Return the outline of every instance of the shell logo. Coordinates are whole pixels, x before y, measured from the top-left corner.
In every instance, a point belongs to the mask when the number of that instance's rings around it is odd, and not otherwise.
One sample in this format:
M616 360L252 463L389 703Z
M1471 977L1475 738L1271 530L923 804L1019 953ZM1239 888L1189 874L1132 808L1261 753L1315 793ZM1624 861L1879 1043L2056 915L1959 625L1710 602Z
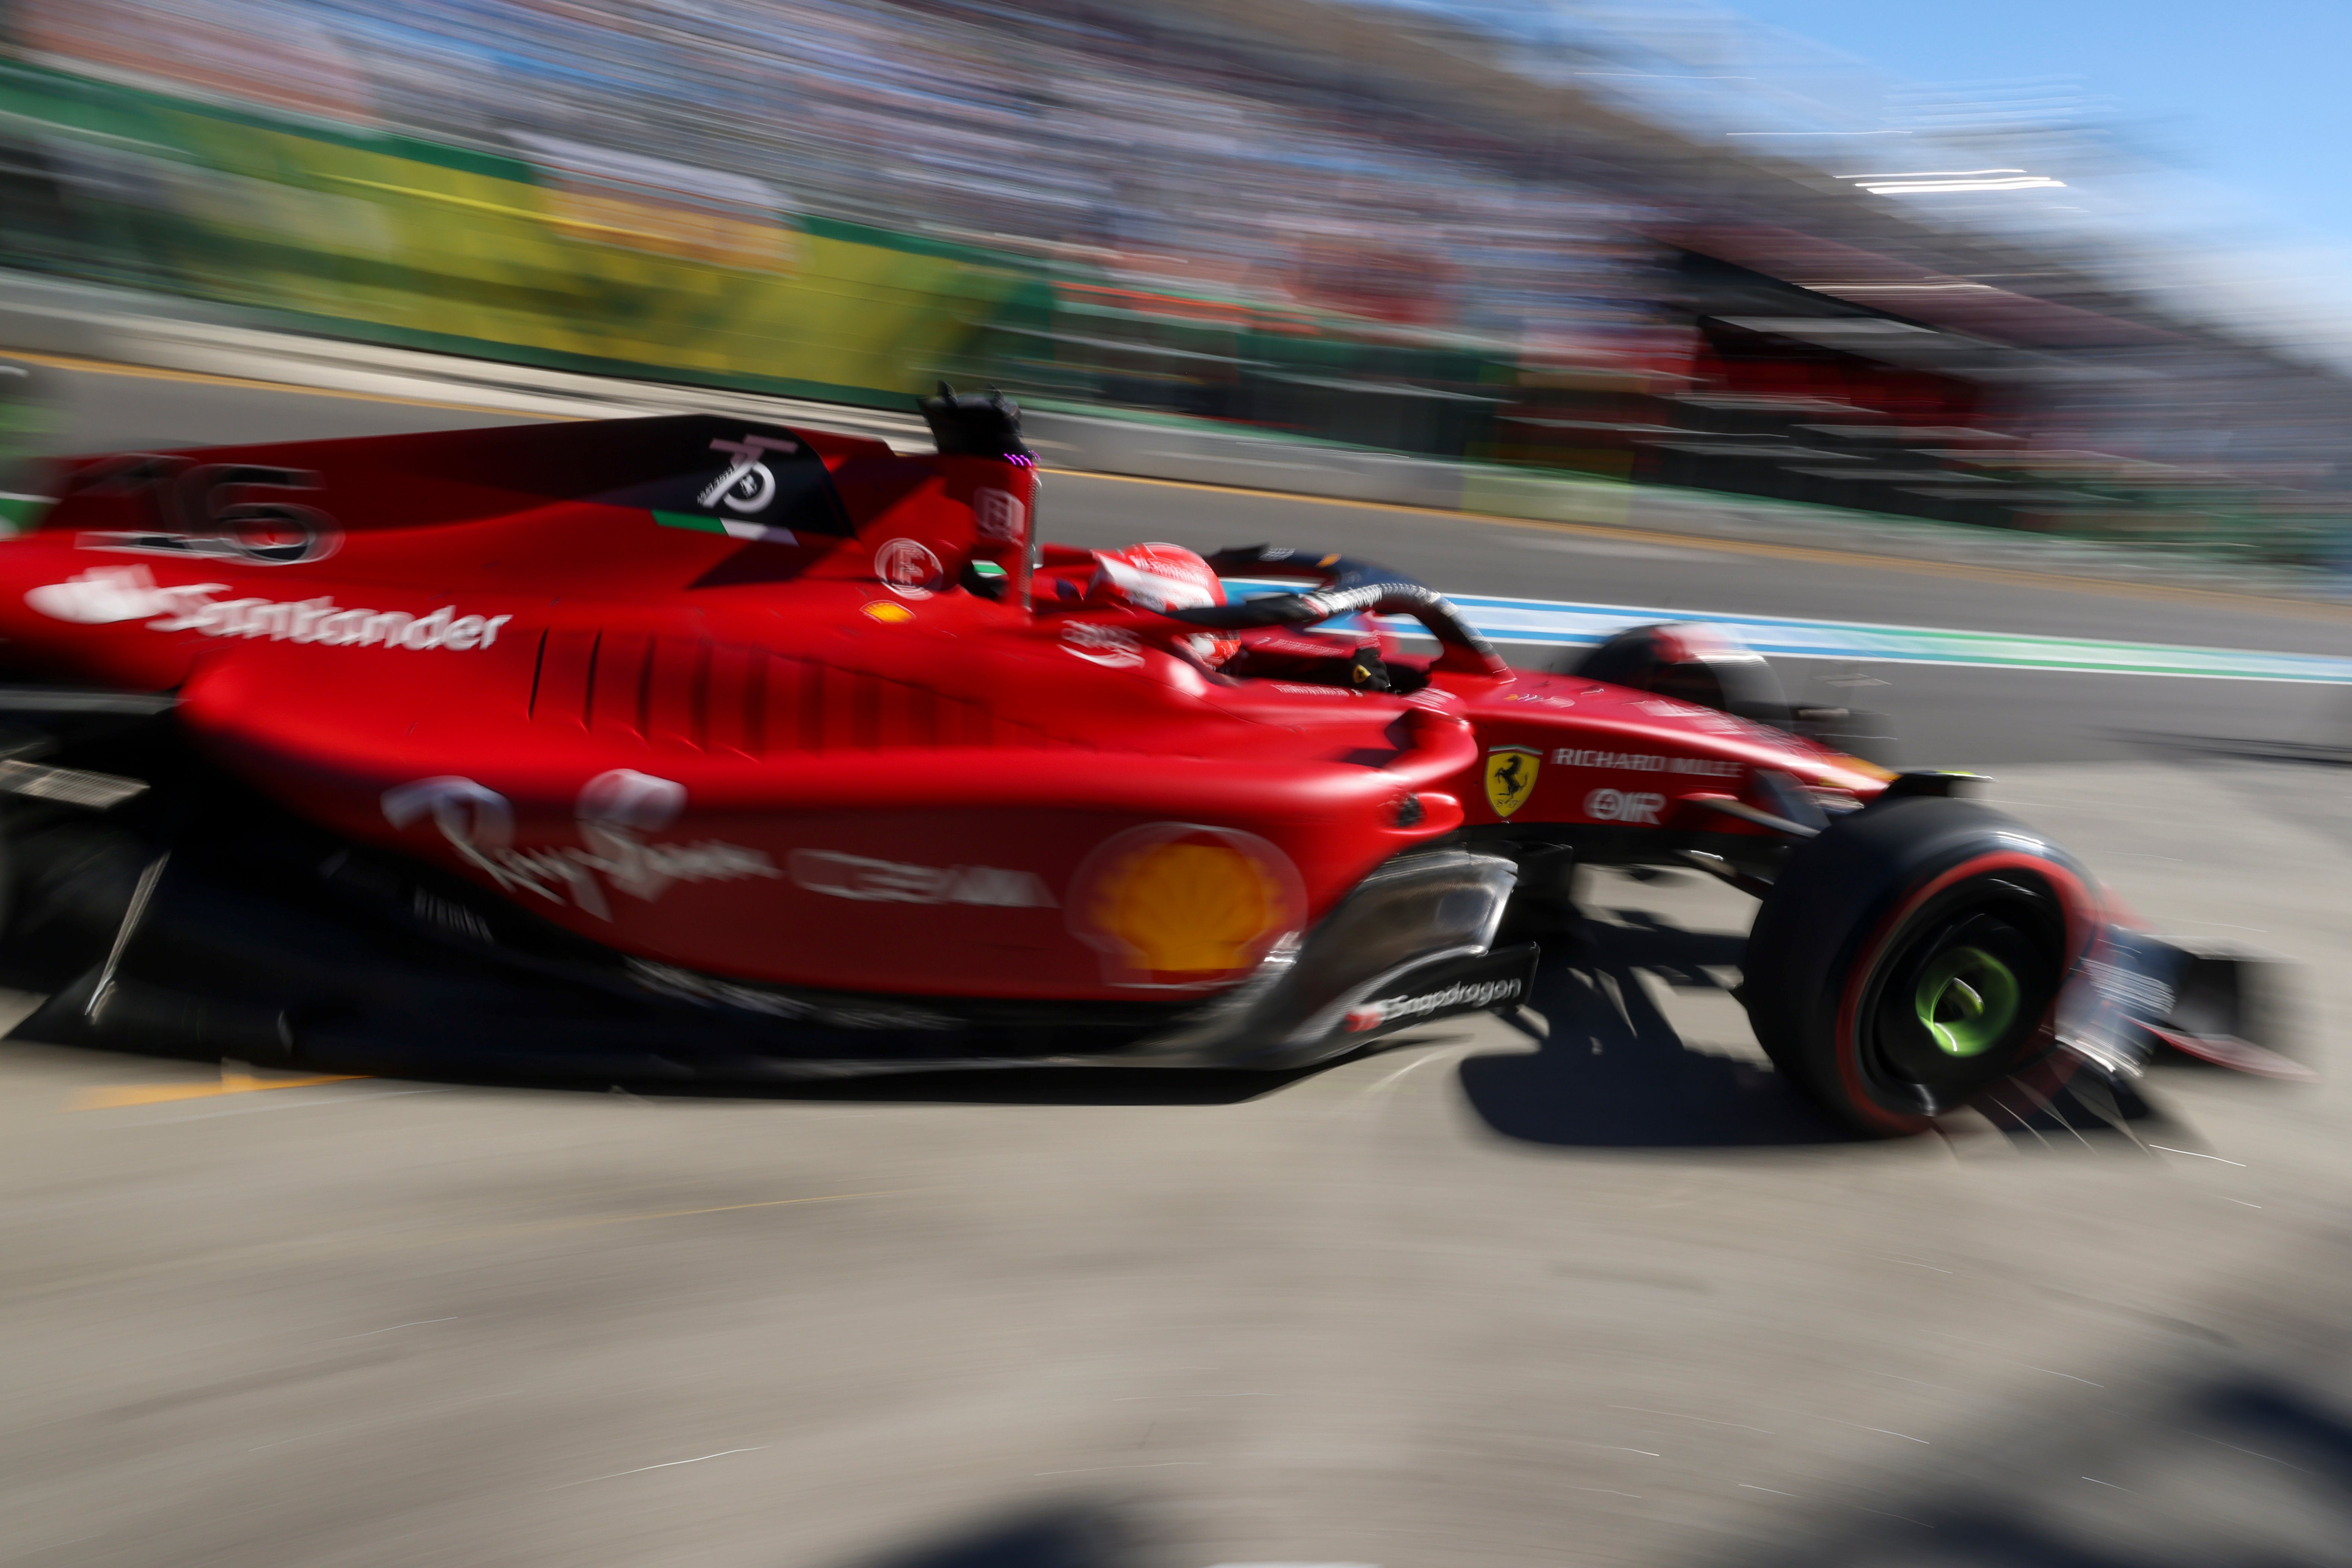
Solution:
M884 586L899 597L920 600L928 597L944 583L944 570L939 557L924 544L908 538L893 538L876 548L873 558L875 572Z
M1129 829L1105 841L1080 865L1066 900L1072 932L1101 955L1107 979L1120 985L1179 989L1229 984L1249 973L1278 942L1300 930L1307 911L1304 886L1296 868L1279 848L1261 837L1237 830L1181 823L1157 823Z

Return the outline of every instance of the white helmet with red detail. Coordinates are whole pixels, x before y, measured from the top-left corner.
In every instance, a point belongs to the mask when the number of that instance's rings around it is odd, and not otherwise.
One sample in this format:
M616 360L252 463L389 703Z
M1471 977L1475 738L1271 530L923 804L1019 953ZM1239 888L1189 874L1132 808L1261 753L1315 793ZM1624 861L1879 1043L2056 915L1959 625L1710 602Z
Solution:
M1096 552L1097 570L1089 597L1160 612L1225 604L1223 584L1203 556L1183 547L1167 543L1144 543L1116 551Z
M1162 613L1226 603L1223 583L1202 555L1181 546L1155 542L1096 552L1097 571L1089 589L1088 598ZM1213 668L1230 658L1240 648L1238 639L1199 634L1180 639L1202 661Z

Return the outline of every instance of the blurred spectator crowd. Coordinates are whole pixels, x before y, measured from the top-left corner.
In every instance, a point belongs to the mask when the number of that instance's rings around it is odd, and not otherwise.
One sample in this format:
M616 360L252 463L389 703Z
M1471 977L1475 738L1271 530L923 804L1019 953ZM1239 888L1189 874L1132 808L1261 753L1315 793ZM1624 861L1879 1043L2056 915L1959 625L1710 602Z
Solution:
M2341 382L2151 313L2095 280L2074 304L2044 298L2065 271L2022 251L2026 293L1988 284L1968 247L1906 217L1890 231L1860 194L1796 180L1738 186L1738 160L1708 146L1660 177L1579 184L1577 160L1622 132L1497 110L1480 118L1349 65L1332 30L1390 25L1350 0L16 0L1 15L20 58L77 76L311 121L352 138L406 135L531 164L536 212L561 234L723 268L733 280L791 275L803 235L858 225L898 251L950 252L1023 277L1022 307L940 305L966 342L923 367L1070 403L1205 418L1367 446L1755 493L1781 499L2308 563L2343 552L2348 413ZM240 206L299 245L325 213L372 213L350 194L273 190L268 155L240 175L140 158L100 132L44 138L36 161L129 212ZM667 276L670 298L720 297L709 277ZM1950 252L1907 262L1869 251L1890 243ZM1260 37L1202 17L1261 17ZM443 255L451 234L436 219L425 242Z
M15 31L30 58L373 127L474 143L562 165L625 158L633 177L736 201L753 181L782 209L976 241L1234 299L1300 304L1396 325L1473 333L1538 356L1605 361L1640 351L1659 290L1654 251L1633 234L1625 206L1572 188L1514 180L1446 141L1460 134L1426 121L1398 121L1391 106L1162 39L1143 8L1062 9L948 0L18 0Z

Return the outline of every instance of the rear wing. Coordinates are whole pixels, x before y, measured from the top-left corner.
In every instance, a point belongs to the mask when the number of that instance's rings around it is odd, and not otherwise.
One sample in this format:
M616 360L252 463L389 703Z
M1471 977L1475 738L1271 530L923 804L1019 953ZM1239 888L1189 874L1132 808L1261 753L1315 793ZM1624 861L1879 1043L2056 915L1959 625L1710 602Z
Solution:
M291 564L325 556L343 534L461 523L580 503L644 509L664 524L759 542L824 547L828 541L864 541L885 578L894 566L937 588L978 567L992 589L1027 597L1035 486L1034 462L1019 440L1017 410L1001 400L948 395L924 401L940 445L939 454L898 455L880 440L712 415L558 422L334 440L251 445L63 459L47 487L58 499L35 527L109 536L114 547Z

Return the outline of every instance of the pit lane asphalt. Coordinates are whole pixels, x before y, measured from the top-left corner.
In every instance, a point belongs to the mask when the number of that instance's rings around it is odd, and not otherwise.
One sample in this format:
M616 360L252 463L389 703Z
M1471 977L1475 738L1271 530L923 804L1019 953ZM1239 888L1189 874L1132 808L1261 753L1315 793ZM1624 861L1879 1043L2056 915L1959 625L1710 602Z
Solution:
M0 1562L115 1565L720 1564L731 1568L1197 1568L1239 1563L1877 1568L1916 1563L2158 1568L2200 1561L2340 1563L2352 1526L2352 1360L2344 1093L2165 1073L2129 1132L1956 1123L1949 1135L1890 1145L1839 1142L1760 1068L1725 983L1747 906L1712 882L1605 876L1584 888L1592 926L1543 973L1555 1034L1541 1048L1494 1024L1440 1026L1383 1055L1275 1085L1186 1075L1017 1075L737 1098L362 1080L278 1086L236 1070L13 1042L0 1052ZM2352 818L2342 770L2168 743L2127 758L2012 764L1992 798L2080 851L2159 927L2273 947L2311 965L2302 991L2324 1058L2347 1036ZM1688 563L1621 556L1625 598L1654 601Z

